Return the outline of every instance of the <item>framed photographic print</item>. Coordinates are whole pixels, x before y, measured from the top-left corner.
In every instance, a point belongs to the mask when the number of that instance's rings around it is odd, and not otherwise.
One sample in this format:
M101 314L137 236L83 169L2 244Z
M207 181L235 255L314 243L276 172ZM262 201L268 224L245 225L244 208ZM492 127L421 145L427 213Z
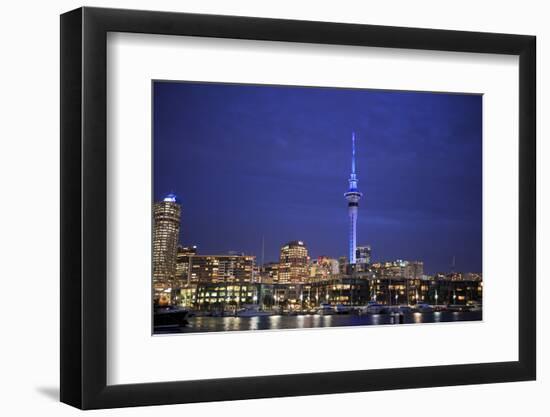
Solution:
M61 401L85 409L531 380L536 376L535 326L535 38L531 36L145 11L82 8L61 15Z

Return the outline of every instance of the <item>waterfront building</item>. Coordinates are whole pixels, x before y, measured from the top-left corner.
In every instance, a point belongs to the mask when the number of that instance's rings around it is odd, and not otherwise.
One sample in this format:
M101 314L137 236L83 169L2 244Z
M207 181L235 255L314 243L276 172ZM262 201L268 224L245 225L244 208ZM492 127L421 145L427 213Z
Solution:
M181 254L178 257L178 265L179 270L183 271L182 280L187 284L234 283L252 283L256 281L255 266L255 256L245 255L211 255Z
M353 266L356 262L356 237L357 219L359 202L363 194L358 189L358 179L356 173L355 142L355 133L352 133L352 159L351 172L349 180L349 190L344 194L346 199L348 202L349 234L348 238L349 242L349 264Z
M454 281L446 279L434 279L427 281L420 279L360 278L353 276L338 276L325 280L299 284L231 283L199 283L189 284L182 287L178 298L183 306L202 311L235 311L239 308L254 304L263 310L277 311L313 311L322 304L352 306L364 306L373 301L386 306L426 304L437 305L473 305L482 303L482 281Z
M153 208L153 251L152 255L153 283L157 296L171 287L176 276L176 266L177 246L179 235L181 215L181 207L174 194L169 194L162 201L154 203Z
M280 258L278 270L278 283L288 284L289 283L302 283L306 281L308 277L308 261L309 263L308 251L303 241L292 241L283 246L280 251Z
M202 311L216 311L220 312L227 311L235 311L240 308L247 305L257 304L261 300L260 292L261 288L259 284L249 283L244 284L205 282L185 285L181 288L179 297L182 306Z
M364 306L371 300L370 293L370 282L367 280L346 276L345 276L322 282L312 283L310 293L305 296L306 302L310 302L318 306L322 303L333 305L360 306Z

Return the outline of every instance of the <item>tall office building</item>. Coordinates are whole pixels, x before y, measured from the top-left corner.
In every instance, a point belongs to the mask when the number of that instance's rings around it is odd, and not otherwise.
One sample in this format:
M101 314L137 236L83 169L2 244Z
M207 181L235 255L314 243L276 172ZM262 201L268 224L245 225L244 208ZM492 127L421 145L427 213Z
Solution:
M307 248L302 241L292 241L283 246L280 251L280 259L278 273L278 283L304 283L308 278L308 262L309 260Z
M154 222L153 235L153 280L156 287L161 286L170 286L176 276L177 245L179 236L181 212L181 206L177 203L175 194L169 194L162 201L154 203L153 210L153 218Z
M352 135L352 161L351 172L349 180L349 187L348 192L345 193L345 197L348 202L349 232L349 264L352 265L356 264L356 235L357 219L359 202L362 196L357 187L358 181L356 174L355 142L355 132Z

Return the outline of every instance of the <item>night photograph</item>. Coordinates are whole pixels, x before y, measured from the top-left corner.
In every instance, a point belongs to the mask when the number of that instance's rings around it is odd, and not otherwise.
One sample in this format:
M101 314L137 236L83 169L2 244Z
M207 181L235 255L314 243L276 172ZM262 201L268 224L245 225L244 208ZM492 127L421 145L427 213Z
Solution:
M482 96L471 94L191 82L153 80L153 107L152 286L155 334L284 329L471 321L482 320Z

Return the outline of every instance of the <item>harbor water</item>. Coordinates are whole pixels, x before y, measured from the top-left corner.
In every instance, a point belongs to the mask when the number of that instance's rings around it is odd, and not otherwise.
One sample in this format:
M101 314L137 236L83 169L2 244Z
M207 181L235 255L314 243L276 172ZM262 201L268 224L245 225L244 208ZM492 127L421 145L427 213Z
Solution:
M447 322L468 321L478 321L482 319L482 311L464 312L457 312L443 311L441 312L429 312L423 313L417 312L399 315L385 314L340 314L322 315L318 314L296 315L280 315L245 317L212 317L204 316L188 317L188 326L161 330L154 333L182 333L239 331L320 328L350 326L383 325L413 324Z

